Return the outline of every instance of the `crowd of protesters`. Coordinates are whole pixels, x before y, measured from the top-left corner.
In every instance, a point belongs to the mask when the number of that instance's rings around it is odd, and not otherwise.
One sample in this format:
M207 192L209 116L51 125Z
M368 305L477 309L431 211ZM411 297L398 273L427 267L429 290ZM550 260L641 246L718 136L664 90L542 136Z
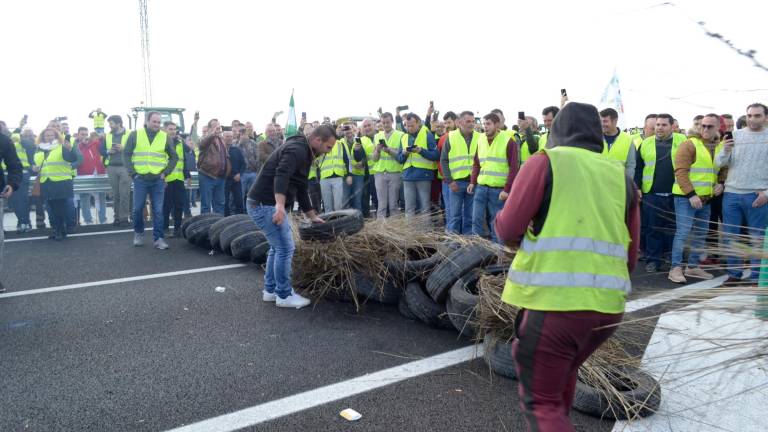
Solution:
M177 236L182 218L190 216L199 199L200 213L214 212L226 215L245 213L246 196L268 156L283 144L286 131L272 119L259 134L251 122L232 121L228 127L213 118L198 131L199 114L186 134L172 121L161 122L160 113L149 113L142 129L128 131L119 115L108 116L98 108L89 114L94 123L92 130L80 126L73 133L67 123L54 120L38 134L26 126L26 115L15 131L0 122L0 132L10 138L25 171L9 203L16 215L18 233L32 230L30 211L34 208L36 229L44 229L47 211L52 239L63 240L78 224L107 223L107 194L112 199L115 227L134 226L134 245L142 246L144 223L152 218L154 246L166 249L165 233ZM560 106L545 107L541 114L542 128L537 118L520 112L511 126L500 108L478 118L472 111L449 111L440 116L431 103L423 118L415 112L381 112L375 117L308 122L303 116L298 132L307 135L321 124L333 124L339 138L332 151L315 159L309 177L312 206L326 212L350 208L359 209L365 217L387 218L403 213L407 218L423 213L437 216L423 219L457 234L483 236L498 242L493 221L507 200L516 177L532 154L551 145L548 130L568 96L564 96ZM745 234L758 245L768 222L768 135L765 105L752 103L737 121L729 114L696 115L689 130L681 130L677 119L668 114L648 114L643 128L629 132L618 128L618 113L611 108L600 111L604 140L603 155L623 166L642 196L642 231L640 248L647 272L667 271L671 281L683 283L689 278L713 278L703 267L726 259L731 283L747 275L757 279L757 268L744 272L740 260L703 253L705 242L726 241ZM108 175L111 191L74 193L73 177ZM191 190L191 173L197 171L198 189Z

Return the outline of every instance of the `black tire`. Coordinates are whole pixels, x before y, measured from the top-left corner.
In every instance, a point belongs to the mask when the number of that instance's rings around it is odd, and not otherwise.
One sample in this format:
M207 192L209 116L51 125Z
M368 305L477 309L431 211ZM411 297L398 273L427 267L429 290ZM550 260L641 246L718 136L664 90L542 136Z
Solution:
M354 276L355 287L358 294L358 298L364 301L368 299L385 304L397 304L402 296L402 290L390 281L386 281L380 289L372 278L366 275L355 273Z
M517 379L516 363L512 355L512 341L497 340L491 344L491 335L486 335L483 342L485 350L485 358L491 370L498 375L513 379Z
M258 231L254 231L243 234L232 240L230 247L232 255L234 258L242 260L249 260L253 248L266 241L266 238L262 232Z
M451 288L446 304L446 309L448 317L456 329L464 336L470 338L474 338L476 334L475 329L472 324L478 300L478 289L477 284L481 276L485 274L495 275L504 273L507 268L503 266L494 265L481 269L474 269L469 272L457 280Z
M265 241L253 247L250 253L250 259L252 263L257 264L262 264L266 263L270 247L269 242Z
M195 221L188 226L186 230L186 238L189 243L205 247L209 246L208 239L209 228L218 220L218 218L210 217Z
M211 226L210 230L209 235L210 242L213 249L221 250L219 246L219 241L221 232L226 228L231 225L237 222L244 220L251 220L249 215L238 214L228 216L221 219Z
M251 232L258 231L258 228L252 220L242 220L244 221L236 222L229 226L222 231L219 237L219 242L220 250L226 254L231 255L231 244L234 239L246 233Z
M446 255L450 252L448 248L441 245L426 245L422 246L414 246L406 249L406 255L404 260L387 260L385 263L390 272L396 279L404 284L416 280L425 280L436 266L443 260Z
M197 221L209 218L221 218L222 215L215 213L205 213L207 214L202 214L191 217L183 220L181 226L181 232L183 237L186 238L186 230L189 226L191 224Z
M319 215L325 222L321 224L314 224L310 222L304 222L299 225L299 235L302 240L309 241L333 241L340 235L352 235L360 231L363 227L364 223L364 219L361 212L355 209L347 209L338 211L330 212Z
M411 320L419 320L413 313L410 309L407 303L406 296L403 294L398 302L398 310L401 315L405 318Z
M595 417L614 420L628 420L632 418L641 418L650 416L658 410L661 402L661 389L658 381L645 372L635 368L621 368L621 377L615 377L615 384L625 400L620 402L618 397L611 395L607 395L601 391L580 381L577 382L573 408L581 412Z
M408 308L415 317L426 324L438 328L447 328L454 329L446 315L444 306L438 304L428 296L422 283L416 282L411 282L406 285L405 295Z
M486 265L494 261L497 257L496 252L480 245L471 245L462 248L452 253L441 263L437 266L427 280L426 285L427 291L434 300L439 303L444 303L449 293L451 286L462 276L474 268Z

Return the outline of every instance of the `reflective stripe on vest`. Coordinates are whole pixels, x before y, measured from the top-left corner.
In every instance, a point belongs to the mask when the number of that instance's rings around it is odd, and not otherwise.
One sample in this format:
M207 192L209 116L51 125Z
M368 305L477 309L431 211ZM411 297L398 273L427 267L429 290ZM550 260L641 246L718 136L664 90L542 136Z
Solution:
M34 160L36 166L41 167L39 174L41 183L48 181L58 182L72 179L71 170L71 163L64 160L62 151L63 147L59 144L54 148L50 150L47 159L43 151L38 151L35 155Z
M111 149L113 144L113 134L114 133L110 132L105 135L105 147L108 152ZM126 130L124 130L120 140L123 147L124 147L128 137L130 133ZM111 156L108 155L106 165L109 166L111 161Z
M447 140L450 146L450 150L448 156L449 161L448 165L452 179L463 179L468 178L471 174L475 154L476 154L480 137L485 135L473 130L471 141L468 145L460 130L457 129L449 133Z
M148 174L158 175L166 168L168 161L168 156L165 150L167 142L167 134L163 131L158 131L150 144L150 142L145 128L141 128L136 131L136 146L132 158L133 165L136 173L141 175Z
M643 170L642 177L641 189L643 193L649 192L652 187L656 163L656 136L652 136L645 139L640 146L640 156L643 160L645 165ZM673 134L672 147L670 156L673 162L679 146L686 138L679 134Z
M175 149L178 157L178 160L172 172L165 179L166 183L173 181L184 181L184 151L183 144L179 141L176 145Z
M482 134L478 144L477 153L480 166L480 171L477 180L478 184L499 189L505 185L510 169L507 158L507 146L510 140L510 135L506 133L498 132L489 146L486 134Z
M325 179L334 175L342 177L346 174L346 168L344 165L344 161L343 157L344 153L344 143L339 139L335 144L331 151L322 158L320 166L320 179Z
M436 170L437 166L437 161L431 161L425 158L419 153L408 153L408 157L403 165L403 170L411 167L430 170ZM428 149L428 130L426 127L422 126L415 139L413 145L420 147L425 150ZM410 134L405 134L402 136L401 145L404 151L407 146L408 147Z
M603 154L614 160L621 162L626 166L627 161L630 148L632 145L632 141L630 137L626 132L620 131L620 132L613 143L609 148L607 141L604 140Z
M545 311L595 311L614 314L623 312L626 295L631 289L627 260L630 238L625 219L627 193L623 167L620 163L588 150L572 147L558 147L544 150L549 158L552 171L552 195L548 212L540 233L535 235L530 227L509 269L502 297L502 301L527 309Z
M403 166L391 155L381 150L379 160L374 165L374 171L378 173L398 173L402 172ZM382 130L376 134L374 138L377 146L380 140L384 140L387 147L396 151L398 150L401 144L402 137L404 133L398 130L393 130L388 141L385 134Z
M692 137L688 140L694 145L696 151L695 160L692 164L689 173L689 179L693 186L697 196L712 196L714 184L717 182L717 175L715 165L712 156L700 138ZM675 177L675 181L672 188L672 193L676 195L685 195ZM716 147L715 155L718 151Z

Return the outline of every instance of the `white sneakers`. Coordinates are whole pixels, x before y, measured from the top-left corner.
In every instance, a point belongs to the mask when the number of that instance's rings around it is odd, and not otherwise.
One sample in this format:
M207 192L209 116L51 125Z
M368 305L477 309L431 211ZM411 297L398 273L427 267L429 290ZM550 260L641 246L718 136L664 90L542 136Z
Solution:
M672 268L669 272L668 277L669 280L675 283L686 283L687 281L684 275L683 276L683 271L682 267L678 266Z
M270 293L264 290L263 291L263 295L262 300L265 302L275 302L277 297L278 296L274 293Z
M134 237L133 244L136 247L140 247L144 245L144 242L143 233L134 233Z
M294 292L292 294L284 299L279 297L275 296L275 302L277 307L288 308L292 308L299 309L307 306L311 304L310 300Z
M155 248L160 250L164 250L169 248L169 246L162 237L154 241L154 246Z
M713 279L714 275L698 267L694 268L687 267L683 273L683 269L680 265L671 269L668 275L668 279L673 282L678 283L687 283L686 276L689 277L708 280Z

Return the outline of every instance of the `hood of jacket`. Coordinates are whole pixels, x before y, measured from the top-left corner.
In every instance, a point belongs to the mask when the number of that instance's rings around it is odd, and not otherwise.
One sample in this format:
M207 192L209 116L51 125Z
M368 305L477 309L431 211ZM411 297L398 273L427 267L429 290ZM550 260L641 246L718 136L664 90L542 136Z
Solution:
M562 146L577 147L599 153L603 152L603 135L598 111L595 106L588 104L573 102L569 102L559 112L554 119L547 143L548 147Z

